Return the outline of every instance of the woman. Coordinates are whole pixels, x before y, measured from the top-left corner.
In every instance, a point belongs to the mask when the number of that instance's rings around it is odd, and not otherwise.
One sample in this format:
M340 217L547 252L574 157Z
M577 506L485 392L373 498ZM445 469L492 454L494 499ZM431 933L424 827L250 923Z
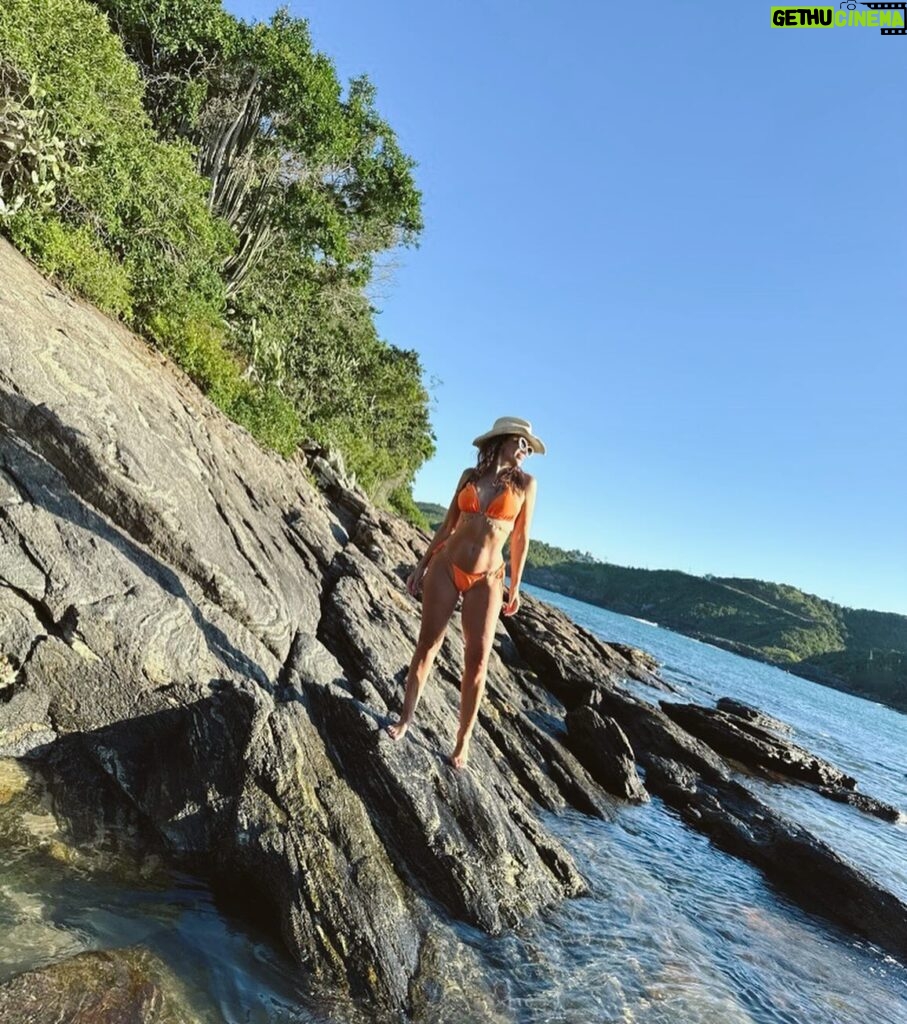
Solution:
M423 594L421 631L407 676L403 708L399 721L386 729L395 741L402 738L411 724L426 680L459 597L463 598L461 618L465 644L465 662L461 685L459 728L450 763L458 769L467 763L470 742L484 688L487 665L499 613L512 616L520 607L519 587L529 545L529 532L536 496L536 480L522 471L521 464L532 452L545 453L544 443L532 434L530 422L514 417L498 418L491 430L473 440L479 451L477 466L462 473L449 509L426 552L407 580L407 588L414 597L421 587ZM501 552L510 535L510 584L506 604L503 600L505 568Z

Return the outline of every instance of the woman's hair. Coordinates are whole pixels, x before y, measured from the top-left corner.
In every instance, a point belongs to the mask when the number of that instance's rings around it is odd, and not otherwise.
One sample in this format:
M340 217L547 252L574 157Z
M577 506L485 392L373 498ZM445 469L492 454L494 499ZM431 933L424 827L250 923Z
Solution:
M468 482L475 482L486 473L492 470L497 460L501 448L508 440L517 435L498 435L485 442L481 447L478 454L476 467L470 475ZM527 475L517 466L506 468L497 479L521 495L528 485Z

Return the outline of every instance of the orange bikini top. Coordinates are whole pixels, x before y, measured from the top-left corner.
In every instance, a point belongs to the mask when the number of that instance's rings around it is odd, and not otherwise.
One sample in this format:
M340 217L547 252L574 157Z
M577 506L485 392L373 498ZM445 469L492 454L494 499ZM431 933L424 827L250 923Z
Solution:
M474 484L470 481L460 491L457 498L457 505L459 510L464 512L481 513L490 518L509 521L513 521L519 513L522 504L514 491L507 487L499 494L495 496L483 512L480 505L478 492Z

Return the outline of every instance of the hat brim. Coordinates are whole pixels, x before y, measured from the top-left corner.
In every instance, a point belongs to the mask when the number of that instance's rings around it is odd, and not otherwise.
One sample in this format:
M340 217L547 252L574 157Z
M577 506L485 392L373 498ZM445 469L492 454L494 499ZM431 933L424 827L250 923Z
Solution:
M546 454L546 448L541 439L531 434L527 431L519 429L506 429L508 430L496 431L492 430L478 437L472 442L474 446L480 447L487 441L495 437L502 436L522 436L531 444L533 452L542 455Z

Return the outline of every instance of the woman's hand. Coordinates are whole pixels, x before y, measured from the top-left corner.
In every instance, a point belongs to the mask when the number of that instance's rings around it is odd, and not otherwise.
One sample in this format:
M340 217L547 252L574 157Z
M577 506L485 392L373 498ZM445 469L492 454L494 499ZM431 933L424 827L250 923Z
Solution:
M511 587L508 592L507 599L503 607L503 615L510 616L516 613L520 606L520 600L519 589Z
M407 579L406 583L406 587L411 596L416 597L421 589L422 585L422 580L426 570L420 561L415 567Z

